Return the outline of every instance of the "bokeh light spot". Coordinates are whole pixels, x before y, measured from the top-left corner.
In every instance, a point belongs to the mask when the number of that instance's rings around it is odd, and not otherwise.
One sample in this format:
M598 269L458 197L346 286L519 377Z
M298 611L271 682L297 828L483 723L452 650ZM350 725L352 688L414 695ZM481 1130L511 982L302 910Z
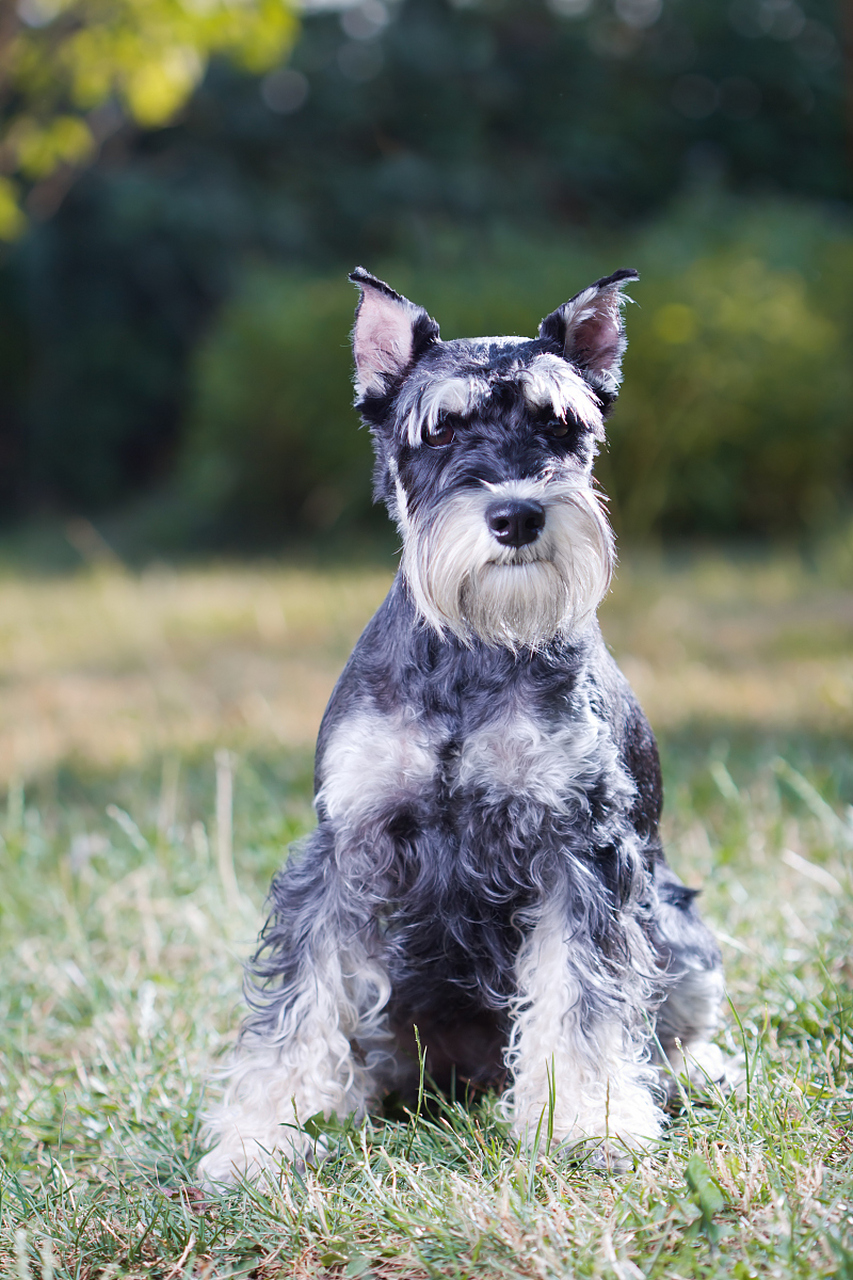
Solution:
M691 307L678 303L669 303L657 310L654 317L654 327L657 334L662 340L671 344L679 344L691 342L696 336L698 329L696 313Z

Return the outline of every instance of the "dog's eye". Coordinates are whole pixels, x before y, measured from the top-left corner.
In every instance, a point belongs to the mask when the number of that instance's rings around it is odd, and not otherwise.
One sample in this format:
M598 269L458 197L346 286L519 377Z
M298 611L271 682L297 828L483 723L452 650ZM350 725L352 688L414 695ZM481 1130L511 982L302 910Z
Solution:
M449 445L453 441L455 434L455 426L452 420L448 418L440 418L432 430L426 428L424 432L424 442L431 447L441 447Z
M547 423L545 429L547 434L553 438L561 438L566 436L569 431L569 424L563 419L554 418Z

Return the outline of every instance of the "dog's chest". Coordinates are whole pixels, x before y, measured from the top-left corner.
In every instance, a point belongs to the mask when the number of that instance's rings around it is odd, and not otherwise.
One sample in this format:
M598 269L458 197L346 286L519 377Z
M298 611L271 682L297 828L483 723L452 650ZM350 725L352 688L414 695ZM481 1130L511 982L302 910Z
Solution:
M508 800L563 814L584 804L592 789L609 784L619 773L610 727L595 716L588 698L578 693L547 718L532 712L521 697L499 707L493 716L426 717L407 706L389 714L372 707L361 707L337 724L327 742L322 763L322 782L317 805L335 822L358 824L387 821L400 811L416 809L424 818L449 814L470 799L480 805L503 805Z

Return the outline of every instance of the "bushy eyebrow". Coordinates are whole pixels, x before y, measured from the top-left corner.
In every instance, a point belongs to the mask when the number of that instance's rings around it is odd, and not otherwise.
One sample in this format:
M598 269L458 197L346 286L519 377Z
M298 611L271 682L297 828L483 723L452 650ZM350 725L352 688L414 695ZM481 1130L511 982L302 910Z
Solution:
M414 446L421 443L424 430L433 431L443 413L466 417L472 413L477 403L486 400L490 390L486 379L454 375L433 380L421 389L404 420L404 427L407 443Z
M543 352L527 364L509 368L494 382L476 374L450 374L432 379L420 388L411 390L401 413L404 440L414 448L422 442L424 433L434 431L442 415L449 414L464 418L470 417L479 405L484 405L500 387L518 387L530 407L536 409L547 408L560 418L573 417L600 439L603 434L603 416L598 398L582 378L564 359Z
M561 358L545 353L536 358L516 375L525 399L534 408L551 408L557 417L563 418L570 414L600 438L603 433L603 416L598 398L582 378Z

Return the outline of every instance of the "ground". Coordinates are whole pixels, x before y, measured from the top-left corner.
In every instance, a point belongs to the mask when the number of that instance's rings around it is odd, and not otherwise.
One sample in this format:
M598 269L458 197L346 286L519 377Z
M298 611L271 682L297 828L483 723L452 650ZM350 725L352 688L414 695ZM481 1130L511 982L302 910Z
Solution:
M470 1108L452 1100L342 1130L333 1157L313 1171L284 1170L279 1189L206 1203L193 1188L198 1118L210 1065L226 1050L239 1019L240 969L262 919L265 886L289 843L310 826L311 750L322 706L357 634L388 586L388 571L231 566L129 573L113 564L63 578L0 577L0 785L8 796L1 821L0 1131L3 1157L0 1274L21 1278L293 1276L458 1277L853 1277L853 969L853 808L853 601L838 556L810 564L781 553L743 558L710 552L673 561L628 556L603 613L604 631L660 734L667 790L666 837L672 861L687 883L704 886L703 908L724 950L730 1002L720 1043L747 1056L746 1098L681 1099L662 1143L627 1172L609 1176L553 1152L537 1163L513 1148L487 1096Z

